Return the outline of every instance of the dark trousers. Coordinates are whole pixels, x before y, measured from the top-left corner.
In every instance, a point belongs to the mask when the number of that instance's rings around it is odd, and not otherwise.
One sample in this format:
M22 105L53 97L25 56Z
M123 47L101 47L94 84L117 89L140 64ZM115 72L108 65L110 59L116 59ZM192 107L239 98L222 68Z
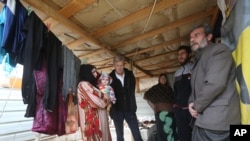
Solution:
M124 124L124 118L127 123L130 129L134 139L134 141L142 141L142 138L140 133L138 124L137 117L135 113L125 112L126 113L120 112L116 112L116 117L114 118L113 119L114 124L116 129L117 141L124 141L124 126L123 122Z
M199 126L194 126L193 128L192 141L230 141L230 132L228 131L220 131L210 130L198 127Z
M192 133L192 127L189 125L192 118L191 114L189 113L188 109L174 108L174 112L176 120L177 129L179 141L191 141Z

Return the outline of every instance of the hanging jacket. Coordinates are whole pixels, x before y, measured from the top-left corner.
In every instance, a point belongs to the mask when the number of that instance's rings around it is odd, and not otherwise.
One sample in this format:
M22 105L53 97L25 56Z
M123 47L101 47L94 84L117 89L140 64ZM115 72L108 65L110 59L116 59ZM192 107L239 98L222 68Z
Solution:
M193 67L193 63L190 62L181 67L175 72L174 81L174 101L175 107L184 108L188 107L188 100L191 93L191 82L190 84L191 76L191 72Z

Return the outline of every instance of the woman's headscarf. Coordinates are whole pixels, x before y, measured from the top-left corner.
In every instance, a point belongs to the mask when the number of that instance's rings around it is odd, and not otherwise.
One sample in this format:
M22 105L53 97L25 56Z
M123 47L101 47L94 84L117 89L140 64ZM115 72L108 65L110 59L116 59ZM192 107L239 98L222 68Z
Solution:
M162 84L160 83L160 79L163 75L166 79L166 84L164 85L169 86L167 76L165 73L161 73L158 78L158 84Z
M94 86L96 86L96 82L97 78L95 78L92 72L92 71L95 67L95 66L88 64L84 64L80 66L80 70L79 79L81 81L87 81L93 85Z

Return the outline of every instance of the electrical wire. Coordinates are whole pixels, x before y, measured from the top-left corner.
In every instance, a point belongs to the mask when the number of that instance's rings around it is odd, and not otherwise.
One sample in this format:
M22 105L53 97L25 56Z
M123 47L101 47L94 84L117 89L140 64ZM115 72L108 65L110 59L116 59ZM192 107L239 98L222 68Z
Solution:
M15 77L14 81L10 88L9 87L10 90L8 94L7 98L5 102L2 110L0 114L0 119L2 117L3 113L5 110L7 104L9 100L14 87L16 83L17 77ZM17 75L17 71L16 68L14 69L16 72Z
M147 20L143 30L141 34L144 34L147 28L153 14L153 12L155 8L155 6L157 2L157 0L154 0L154 4L153 5L150 13ZM133 62L134 58L134 56L136 56L136 55L138 51L142 41L140 40L138 44L138 47L136 48L135 55L134 55L131 60L131 64L135 63ZM135 70L135 74L137 72L136 68ZM131 66L133 66L132 64Z

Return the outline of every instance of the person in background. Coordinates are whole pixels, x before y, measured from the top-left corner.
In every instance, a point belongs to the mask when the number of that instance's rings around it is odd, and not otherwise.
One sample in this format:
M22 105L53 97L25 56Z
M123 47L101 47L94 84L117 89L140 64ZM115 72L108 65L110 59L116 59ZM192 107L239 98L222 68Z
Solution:
M109 96L109 100L107 108L108 113L109 112L112 105L111 104L111 103L115 104L116 100L116 99L113 88L110 85L112 81L112 78L108 75L110 74L105 73L101 73L101 74L98 81L98 87L101 92Z
M160 141L177 141L177 135L176 130L175 119L173 111L173 101L174 97L172 88L168 85L167 77L166 74L160 74L159 77L158 84L154 85L150 89L146 91L143 97L148 103L153 110L155 114L156 125L157 129L157 140Z
M84 141L88 140L95 141L112 141L111 137L109 125L108 121L108 117L106 108L108 104L109 98L110 97L106 94L101 92L97 87L97 85L99 74L94 66L89 64L84 64L80 66L80 72L79 76L80 82L78 85L77 93L78 99L78 104L79 116L80 126L82 138Z
M192 70L191 81L192 92L189 101L189 110L192 116L195 120L192 135L192 141L230 141L230 125L239 124L241 119L239 97L236 90L235 75L236 77L236 68L230 49L226 45L218 43L214 43L211 41L213 37L212 31L212 27L208 24L199 24L193 28L190 34L190 42L191 48L196 54L197 60L195 63L194 69Z
M117 139L117 141L124 141L124 120L126 121L130 129L132 134L135 141L142 141L142 138L139 129L136 113L137 108L135 96L135 78L133 72L125 68L125 58L122 56L115 56L113 60L114 69L110 74L113 80L111 84L111 86L114 90L116 98L117 99L115 104L113 104L110 110L110 116L114 123L116 131Z
M178 133L178 137L180 141L191 141L192 129L193 128L189 125L191 121L192 117L188 109L188 100L191 93L191 86L190 82L191 78L191 72L193 67L193 63L194 62L190 61L192 55L190 46L180 46L177 51L178 55L178 60L181 65L181 67L175 72L174 77L174 111Z

